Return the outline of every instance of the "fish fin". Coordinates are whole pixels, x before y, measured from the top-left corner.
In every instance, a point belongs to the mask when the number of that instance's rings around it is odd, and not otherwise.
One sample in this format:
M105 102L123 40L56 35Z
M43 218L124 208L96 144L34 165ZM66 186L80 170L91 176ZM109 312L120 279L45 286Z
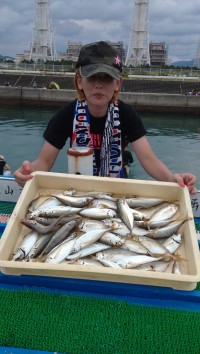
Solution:
M186 259L180 256L182 255L174 253L173 255L174 259L173 257L174 261L179 262L188 262L188 259Z

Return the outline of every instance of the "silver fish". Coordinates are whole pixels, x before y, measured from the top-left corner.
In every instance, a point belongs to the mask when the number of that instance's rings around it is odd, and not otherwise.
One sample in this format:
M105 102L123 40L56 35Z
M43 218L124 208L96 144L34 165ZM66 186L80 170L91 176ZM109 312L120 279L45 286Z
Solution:
M148 250L150 254L154 256L159 255L168 255L170 258L171 253L168 250L163 244L158 241L148 237L147 237L144 236L139 238L139 242Z
M76 194L76 190L74 189L68 189L64 191L63 194L66 195L71 196Z
M146 197L147 198L140 197L136 198L137 197L133 198L126 198L126 201L129 206L129 207L134 208L149 208L160 204L164 202L164 200L160 198L156 198Z
M44 262L47 263L52 263L57 264L62 262L71 252L73 248L76 241L76 237L72 239L63 241L62 243L58 245L49 253Z
M105 227L105 223L104 222L100 220L90 219L82 219L80 222L78 227L80 231L87 232L96 229L105 229L106 227L111 227L112 223L111 222L108 226L106 225ZM108 220L110 219L105 219Z
M137 240L131 239L127 239L122 247L124 249L128 249L128 250L139 254L143 254L150 255L150 253L148 249Z
M44 235L39 236L37 240L26 257L27 262L28 261L32 261L31 260L36 258L39 257L42 252L49 242L50 238L53 234L51 232L50 234Z
M180 246L182 243L182 234L178 233L180 234L174 234L168 238L162 243L170 253L174 253Z
M100 199L94 199L91 203L91 207L100 208L106 208L111 209L115 211L117 211L117 206L116 202L111 200L99 198Z
M127 203L125 199L120 199L118 200L117 201L117 210L119 215L124 223L130 231L131 232L132 232L134 221L134 217L132 212Z
M106 218L112 218L116 216L116 212L113 210L105 208L100 209L94 208L86 208L79 212L80 215L84 217L93 218L98 220L102 220Z
M166 203L152 214L150 218L150 221L166 220L172 217L177 213L178 209L178 205L174 204Z
M119 235L117 235L112 232L106 232L100 239L100 241L109 245L114 246L118 246L116 247L122 246L125 242L125 238Z
M177 221L173 221L168 225L165 227L159 228L161 229L152 230L145 236L147 236L155 238L163 238L168 237L177 232L180 228L188 219L183 219L185 220Z
M175 274L179 274L177 275L183 274L183 271L181 265L178 261L175 261L173 265L172 273Z
M117 235L121 235L119 236L128 237L126 236L130 235L130 231L127 226L123 223L114 223L115 227L116 228L112 231Z
M77 238L73 247L72 252L77 252L82 249L87 247L93 243L98 241L109 229L95 229L86 233L85 233Z
M14 261L21 260L25 258L28 254L33 246L37 240L38 238L38 234L35 232L30 232L24 237L21 243L18 247L16 251L14 253L12 259Z
M131 207L131 210L134 216L134 220L140 221L139 220L147 221L151 218L149 216L144 213L139 211L140 210L132 209Z
M146 236L146 235L150 236L148 235L152 234L153 231L151 230L147 230L137 226L138 225L134 225L132 232L132 236L133 235L137 237Z
M116 200L116 199L112 197L110 193L107 193L92 191L88 192L78 192L74 195L77 197L87 197L98 198L102 198L112 200Z
M62 194L54 195L56 194L52 195L59 200L62 204L67 205L73 207L82 208L86 206L91 202L92 202L93 198L91 197L85 197L67 196Z
M74 261L69 261L65 260L61 263L75 264L84 266L103 267L103 265L98 261L94 259L85 257L86 258L80 258Z
M41 224L45 226L52 224L55 221L59 219L57 218L59 217L46 217L48 218L36 216L33 220L34 220ZM78 214L74 214L70 216L66 216L62 215L60 217L59 216L60 220L58 223L58 225L63 225L70 221L77 219L81 219L81 216Z
M88 247L83 249L78 252L73 253L66 257L67 260L75 260L80 258L87 257L87 256L95 254L95 253L100 251L103 250L110 248L110 246L99 242L95 242L97 243L94 243Z
M53 197L50 197L46 198L46 196L44 201L44 196L40 196L31 201L31 202L28 207L28 211L31 212L39 208L40 209L51 207L57 206L62 204L59 200Z
M46 217L58 217L61 215L72 215L78 213L82 210L81 208L77 208L73 207L60 205L60 206L51 207L42 209L37 209L34 211L26 215L28 216L25 217L32 219L34 219L35 216Z
M102 263L103 266L108 267L119 269L121 269L121 267L116 263L109 260L103 259L102 259L98 262Z
M76 220L72 220L61 227L54 235L50 240L49 242L43 251L43 255L47 254L48 253L55 247L60 243L66 239L69 235L78 225L78 221Z
M160 260L161 258L152 257L147 255L133 255L135 256L125 257L121 258L117 263L121 267L125 269L131 269L136 267L142 264Z
M31 219L23 219L22 218L21 223L30 229L38 233L39 234L49 234L49 232L56 229L56 227L60 222L60 221L63 217L63 215L61 215L61 216L51 223L50 225L46 226L43 225L36 221L37 220Z
M95 258L99 260L99 261L104 260L110 261L112 262L116 262L120 260L124 257L125 258L135 255L135 253L126 249L118 248L119 249L112 248L108 248L110 249L107 249L100 251L96 253Z
M135 224L136 226L149 230L150 230L163 227L166 226L174 220L165 220L149 221L151 220L147 221L142 221L144 220L138 221L136 219Z
M165 272L169 266L169 264L170 262L159 260L151 262L143 264L142 264L134 268L135 269L140 270L160 272Z

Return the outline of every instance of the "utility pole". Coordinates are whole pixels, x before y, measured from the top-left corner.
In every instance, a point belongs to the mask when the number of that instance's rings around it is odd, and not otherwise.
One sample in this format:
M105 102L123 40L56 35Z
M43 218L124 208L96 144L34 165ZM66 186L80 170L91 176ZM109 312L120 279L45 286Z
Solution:
M150 65L149 44L149 0L135 0L134 14L130 38L125 65L130 66L136 67L144 65Z
M49 6L49 0L35 0L35 23L33 32L33 36L31 44L30 57L34 62L40 61L45 62L48 60L56 61L56 51L55 47L53 30Z

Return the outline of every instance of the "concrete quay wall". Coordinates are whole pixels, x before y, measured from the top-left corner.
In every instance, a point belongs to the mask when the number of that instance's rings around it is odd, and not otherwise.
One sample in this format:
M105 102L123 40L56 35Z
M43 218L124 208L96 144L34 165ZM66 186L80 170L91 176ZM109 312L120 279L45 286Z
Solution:
M188 113L195 114L200 116L200 96L190 96L178 94L152 93L130 92L120 92L120 99L129 104L135 107L136 111L161 112L167 112ZM0 87L0 103L8 105L13 104L45 105L46 106L62 106L76 98L76 90L57 90L41 89L14 87Z

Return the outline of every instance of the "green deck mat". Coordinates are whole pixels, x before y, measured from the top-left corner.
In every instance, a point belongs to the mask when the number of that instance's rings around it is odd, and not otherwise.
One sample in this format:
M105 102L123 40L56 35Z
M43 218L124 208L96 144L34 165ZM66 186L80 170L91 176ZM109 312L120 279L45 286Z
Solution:
M87 297L71 294L64 294L41 291L21 290L2 290L0 292L0 346L59 352L71 354L192 354L200 354L200 314L196 312L164 309L154 307L129 304L125 301L96 297Z
M16 204L17 203L4 202L0 202L0 214L6 214L11 215L13 211Z

